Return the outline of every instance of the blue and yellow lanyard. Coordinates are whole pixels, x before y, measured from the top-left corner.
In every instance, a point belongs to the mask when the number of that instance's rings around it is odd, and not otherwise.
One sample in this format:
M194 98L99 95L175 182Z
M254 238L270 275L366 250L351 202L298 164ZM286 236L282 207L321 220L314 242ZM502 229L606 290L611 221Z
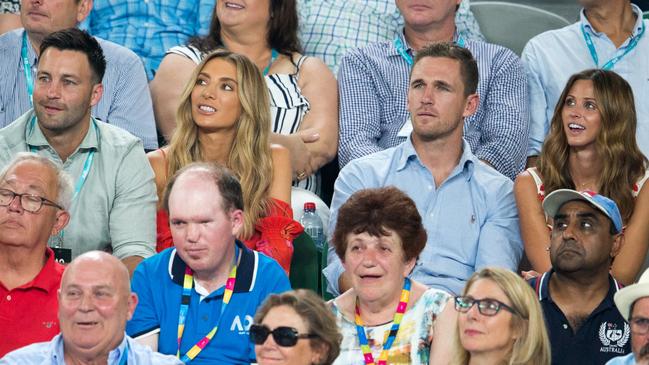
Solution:
M625 51L621 54L616 56L605 63L600 69L607 70L611 70L617 62L618 62L635 48L646 30L643 22L641 29L638 35L632 37ZM599 60L598 55L593 42L592 38L588 32L587 32L584 24L582 24L581 29L583 37L590 52L592 58L595 64L595 66L599 68Z

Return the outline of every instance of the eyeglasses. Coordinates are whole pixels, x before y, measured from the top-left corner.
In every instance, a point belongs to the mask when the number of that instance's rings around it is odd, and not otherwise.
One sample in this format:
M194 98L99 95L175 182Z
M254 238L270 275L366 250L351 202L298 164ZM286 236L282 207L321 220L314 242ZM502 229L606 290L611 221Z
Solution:
M509 306L497 300L488 298L479 300L468 296L456 296L454 299L455 305L455 309L459 312L463 313L467 313L475 303L477 305L479 313L485 316L495 316L501 309L505 309L513 314L517 314L519 313Z
M253 324L250 328L250 338L253 343L257 345L262 345L270 334L272 334L274 340L279 346L286 347L291 347L296 345L299 339L312 338L320 337L315 334L299 334L295 328L289 327L278 327L271 331L267 326Z
M37 195L29 194L27 193L19 194L13 191L6 189L0 189L0 206L7 206L11 204L16 196L20 198L19 200L22 208L26 211L32 213L36 213L40 210L43 205L49 205L55 207L59 209L64 210L61 206L52 201Z
M649 320L648 318L640 317L635 317L637 318L632 318L629 320L631 331L634 334L640 335L644 335L648 333L649 331Z

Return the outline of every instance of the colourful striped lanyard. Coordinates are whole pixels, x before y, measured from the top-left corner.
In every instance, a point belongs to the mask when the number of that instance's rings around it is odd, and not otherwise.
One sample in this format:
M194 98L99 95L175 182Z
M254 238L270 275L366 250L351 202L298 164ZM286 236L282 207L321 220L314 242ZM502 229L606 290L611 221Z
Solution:
M26 78L27 90L29 96L30 104L33 105L33 92L34 82L32 73L31 64L29 60L28 49L27 50L28 44L28 40L26 30L23 33L23 39L21 51L21 55L23 63L25 78Z
M646 30L643 22L641 29L638 35L632 37L624 52L621 54L616 56L605 63L600 69L607 70L611 70L617 62L618 62L635 48ZM599 60L598 55L591 36L586 30L583 23L581 27L582 34L596 67L599 67Z
M235 247L235 254L229 276L227 280L222 302L221 307L219 320L212 330L202 339L198 342L184 355L180 356L180 348L191 297L191 292L194 285L193 273L190 267L186 266L184 277L183 288L179 313L178 336L178 345L177 356L182 362L186 364L193 360L210 342L217 332L219 324L232 295L236 280L237 267L238 247Z
M395 48L399 54L406 62L410 66L412 66L414 62L413 57L408 53L406 48L401 38L397 36L393 42ZM456 43L458 46L464 48L465 46L465 41L462 36L458 36L458 39Z
M410 278L405 278L404 284L398 305L393 319L393 323L388 335L388 337L385 341L379 357L378 365L386 365L387 363L388 352L392 346L397 334L404 314L408 306L411 284ZM363 353L365 364L370 365L374 365L375 363L374 358L371 352L361 318L360 308L357 297L356 301L355 312L355 321L361 349Z

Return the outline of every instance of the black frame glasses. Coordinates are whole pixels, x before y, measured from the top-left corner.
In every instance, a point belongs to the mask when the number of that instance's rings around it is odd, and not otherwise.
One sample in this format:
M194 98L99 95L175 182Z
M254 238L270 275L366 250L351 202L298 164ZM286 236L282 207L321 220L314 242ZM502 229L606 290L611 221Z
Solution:
M467 313L476 303L479 313L485 316L495 316L502 308L510 312L510 313L520 315L516 310L502 302L492 298L476 299L469 296L456 296L454 299L455 309L461 313Z
M291 347L296 345L299 339L318 338L319 336L315 334L299 334L295 328L283 326L277 327L271 331L266 325L254 324L249 328L250 340L257 345L261 345L266 342L268 337L271 333L276 344L282 347Z
M54 202L50 200L40 196L32 194L26 193L20 194L8 189L0 188L0 206L9 206L14 200L18 195L20 204L23 210L32 213L37 213L41 209L43 205L47 205L55 207L61 210L65 210L61 206Z

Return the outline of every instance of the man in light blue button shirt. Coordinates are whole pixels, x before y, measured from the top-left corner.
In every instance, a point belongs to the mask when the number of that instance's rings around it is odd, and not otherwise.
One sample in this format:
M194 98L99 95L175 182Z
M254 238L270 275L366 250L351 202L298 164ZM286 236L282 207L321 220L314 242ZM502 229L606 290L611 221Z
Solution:
M472 155L470 145L462 138L464 118L474 113L479 103L476 91L478 80L477 65L469 50L445 42L427 47L418 52L410 77L408 95L408 106L413 126L411 136L401 145L354 160L342 169L336 183L332 204L329 232L334 232L337 211L350 195L361 189L393 185L407 193L416 203L428 234L428 242L413 271L412 278L427 285L454 293L460 293L466 281L472 273L486 266L499 266L515 270L522 255L522 249L512 181ZM332 249L329 253L329 264L324 271L329 283L328 290L336 294L348 288L341 263Z
M637 126L637 142L644 155L649 155L649 85L649 35L646 30L649 24L638 7L627 0L578 0L584 7L581 12L579 21L564 28L548 31L530 39L523 52L522 59L526 68L529 90L531 118L529 133L528 156L528 166L533 166L548 132L557 101L567 81L572 74L588 69L597 68L609 69L617 73L629 82L633 90L638 121Z
M131 318L138 302L138 296L130 291L128 270L117 258L103 252L92 251L78 257L65 270L58 293L59 307L58 316L62 333L47 342L36 343L11 352L0 360L0 365L55 365L78 364L136 365L183 365L178 358L157 353L133 340L125 334L126 321Z
M102 50L97 41L87 33L74 28L50 34L41 45L41 57L35 78L34 97L34 108L0 131L0 168L9 162L15 153L31 151L50 158L60 163L73 179L75 188L70 209L71 219L69 225L50 243L71 258L90 250L109 250L132 270L142 259L155 254L155 212L157 199L153 172L147 160L140 140L120 128L98 121L91 117L91 107L101 99L103 91L102 78L106 65Z

